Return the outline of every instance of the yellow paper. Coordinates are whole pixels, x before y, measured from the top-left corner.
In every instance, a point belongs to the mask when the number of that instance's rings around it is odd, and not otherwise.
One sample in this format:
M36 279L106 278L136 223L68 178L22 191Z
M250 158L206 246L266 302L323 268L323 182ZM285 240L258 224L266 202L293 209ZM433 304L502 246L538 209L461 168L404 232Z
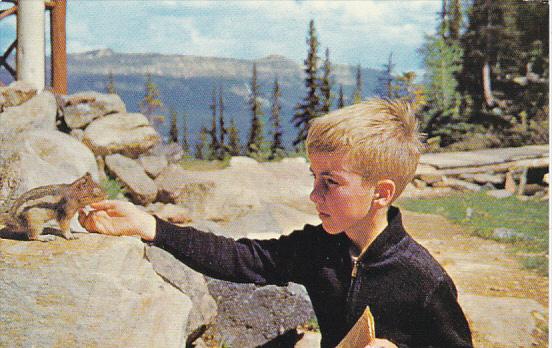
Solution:
M339 344L336 348L363 348L375 340L375 324L373 316L368 305L362 315L352 328Z

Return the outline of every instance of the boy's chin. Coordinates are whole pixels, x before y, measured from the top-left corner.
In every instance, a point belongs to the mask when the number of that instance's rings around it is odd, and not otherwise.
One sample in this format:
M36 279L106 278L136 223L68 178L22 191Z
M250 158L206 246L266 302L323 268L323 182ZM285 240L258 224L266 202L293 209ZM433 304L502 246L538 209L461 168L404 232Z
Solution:
M325 223L323 221L322 225L326 233L333 235L343 232L343 229L331 224Z

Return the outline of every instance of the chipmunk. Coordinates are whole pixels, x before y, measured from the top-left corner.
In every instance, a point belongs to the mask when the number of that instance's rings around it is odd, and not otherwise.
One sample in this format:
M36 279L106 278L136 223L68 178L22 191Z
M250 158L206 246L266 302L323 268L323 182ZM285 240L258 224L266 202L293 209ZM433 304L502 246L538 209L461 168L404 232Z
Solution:
M55 219L58 223L64 238L69 240L78 238L70 230L70 221L79 209L89 204L106 199L107 195L99 185L92 180L91 173L87 173L70 184L62 184L42 186L29 190L16 199L14 203L6 213L0 213L0 224L15 232L26 232L29 240L36 240L46 242L56 239L51 235L42 235L45 222Z

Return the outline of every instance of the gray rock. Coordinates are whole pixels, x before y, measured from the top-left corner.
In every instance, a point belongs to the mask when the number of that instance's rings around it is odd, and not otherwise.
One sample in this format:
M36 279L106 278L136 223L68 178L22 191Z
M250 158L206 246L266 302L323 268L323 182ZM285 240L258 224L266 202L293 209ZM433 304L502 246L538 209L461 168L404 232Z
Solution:
M147 204L153 202L157 195L157 188L152 179L148 177L141 165L137 161L119 154L106 156L105 161L106 166L110 172L114 174L125 186L128 190L135 203L142 204Z
M168 162L167 158L163 155L158 156L148 155L142 155L139 159L140 163L146 172L151 178L155 178L168 166Z
M180 144L175 143L171 143L167 144L163 143L158 143L150 149L147 153L148 155L165 157L169 163L177 163L183 158L185 154Z
M532 238L516 231L516 230L508 228L497 228L493 230L492 237L497 239L506 240L531 240Z
M0 346L45 347L61 346L68 347L183 347L186 339L186 330L192 303L189 297L162 279L144 257L144 245L139 239L130 237L109 237L93 234L84 234L79 240L69 241L59 239L49 243L27 242L0 239L0 317Z
M548 186L549 182L549 173L546 173L543 177L543 182L547 184Z
M311 304L305 289L301 286L296 284L291 284L287 287L268 286L258 287L252 284L237 284L208 278L208 286L212 296L217 300L218 312L214 325L209 331L217 340L233 347L256 347L269 342L283 333L305 323L314 316Z
M467 173L459 175L462 180L463 179L483 185L488 183L492 184L497 185L503 184L505 181L505 175L503 174L478 174Z
M509 197L513 195L513 193L509 191L505 190L489 190L491 191L487 191L486 194L495 198L496 198L500 199Z
M136 158L141 154L146 152L157 143L160 139L159 135L149 123L144 115L137 113L119 113L108 115L93 121L85 130L83 141L96 155L105 156L111 154L119 153L132 158Z
M36 130L41 129L52 130L56 130L56 123L57 105L56 100L53 94L47 91L44 91L18 106L6 107L0 115L0 134L7 134L13 136L14 134L23 132L29 130Z
M190 217L191 215L188 209L177 205L171 204L166 204L158 202L147 205L147 211L158 216L160 218L173 223L178 224L188 223L192 221Z
M2 112L4 108L16 106L20 105L27 101L33 97L37 94L37 90L28 84L22 81L14 81L8 86L4 87L0 87L0 112Z
M214 321L217 311L217 306L215 301L210 294L204 276L188 267L167 252L156 247L146 247L146 255L152 264L155 272L168 282L185 294L191 299L192 305L186 329L186 336L190 336L189 335Z
M79 128L83 128L95 119L102 116L113 113L125 113L126 109L125 105L119 96L115 94L103 94L91 91L86 91L67 96L62 97L62 110L65 121L68 126L73 129Z

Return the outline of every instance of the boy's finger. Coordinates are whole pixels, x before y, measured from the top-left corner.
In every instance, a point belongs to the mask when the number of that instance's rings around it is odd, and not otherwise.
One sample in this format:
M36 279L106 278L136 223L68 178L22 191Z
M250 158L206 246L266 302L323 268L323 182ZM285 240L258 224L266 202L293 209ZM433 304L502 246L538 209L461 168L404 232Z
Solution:
M92 203L89 205L94 209L99 210L103 210L112 209L116 207L116 201L110 200L105 200L103 201Z

